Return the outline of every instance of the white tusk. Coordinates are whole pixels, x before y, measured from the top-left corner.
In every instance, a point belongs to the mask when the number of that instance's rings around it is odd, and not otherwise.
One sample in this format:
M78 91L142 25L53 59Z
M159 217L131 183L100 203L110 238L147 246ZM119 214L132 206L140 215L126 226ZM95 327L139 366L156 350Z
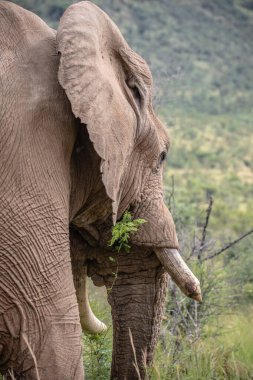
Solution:
M178 250L174 249L160 248L156 248L155 252L159 260L171 277L172 279L185 295L199 302L202 302L201 290L199 281L191 271L186 264L182 258Z
M76 291L79 309L80 320L83 331L89 333L94 334L98 334L103 332L107 330L107 326L96 317L92 311L89 302L88 297L87 284L87 280L86 269L85 274L78 279L78 284L76 284Z

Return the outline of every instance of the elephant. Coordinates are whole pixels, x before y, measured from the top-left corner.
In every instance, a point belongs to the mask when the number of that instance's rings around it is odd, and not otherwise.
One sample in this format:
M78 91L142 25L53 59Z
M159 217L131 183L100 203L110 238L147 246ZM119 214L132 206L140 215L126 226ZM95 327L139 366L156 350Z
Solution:
M0 0L0 201L0 370L6 379L75 380L84 379L81 337L82 330L97 334L107 328L94 315L89 305L86 284L87 275L97 286L106 286L113 319L113 346L111 379L146 379L146 367L151 364L162 318L169 275L186 295L201 302L200 284L181 258L174 221L164 201L162 183L163 169L170 143L166 128L154 113L152 106L152 77L147 63L131 49L112 20L99 8L90 2L83 1L69 6L62 16L57 31L53 30L36 15L11 2ZM116 253L108 244L113 228L128 209L133 219L142 218L146 221L129 237L130 251Z

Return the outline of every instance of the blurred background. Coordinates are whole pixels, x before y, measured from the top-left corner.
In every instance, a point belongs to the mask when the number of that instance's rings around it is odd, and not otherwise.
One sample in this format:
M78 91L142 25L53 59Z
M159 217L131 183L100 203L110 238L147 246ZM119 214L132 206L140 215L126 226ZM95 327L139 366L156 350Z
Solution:
M253 226L253 0L94 0L96 4L109 14L118 26L131 47L144 57L150 66L154 77L154 104L156 111L167 126L172 140L172 144L164 176L166 200L174 215L179 233L182 254L201 280L204 298L203 304L199 305L186 299L172 284L169 290L163 326L153 367L148 370L152 379L219 379L253 379L253 236L252 232ZM88 379L105 380L109 379L112 327L101 337L84 337L86 375ZM36 13L55 29L65 8L75 1L61 0L17 0L13 2ZM90 298L95 313L111 325L109 308L102 290L94 289L91 284Z

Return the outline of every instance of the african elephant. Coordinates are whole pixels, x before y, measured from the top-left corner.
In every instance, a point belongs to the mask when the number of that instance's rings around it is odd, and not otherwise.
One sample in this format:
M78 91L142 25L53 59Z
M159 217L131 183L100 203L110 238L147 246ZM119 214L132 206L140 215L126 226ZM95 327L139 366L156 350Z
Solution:
M145 366L151 363L160 325L169 274L185 294L197 300L202 299L198 281L183 262L178 252L178 242L172 217L163 200L162 185L162 171L169 145L166 129L156 116L152 108L152 77L146 62L130 48L115 25L105 13L90 2L81 2L70 6L63 15L57 32L51 29L37 16L10 2L0 0L0 201L0 369L10 379L10 369L17 379L63 380L80 380L84 378L82 359L80 319L84 330L97 333L105 328L94 316L89 306L85 282L87 273L96 284L111 288L108 298L112 308L114 338L111 379L138 379L133 363L133 351L130 340L131 332L141 378L145 378ZM113 254L108 247L112 227L127 209L134 218L143 218L147 221L131 236L131 252L120 252L113 263L108 257ZM117 279L112 275L117 269Z

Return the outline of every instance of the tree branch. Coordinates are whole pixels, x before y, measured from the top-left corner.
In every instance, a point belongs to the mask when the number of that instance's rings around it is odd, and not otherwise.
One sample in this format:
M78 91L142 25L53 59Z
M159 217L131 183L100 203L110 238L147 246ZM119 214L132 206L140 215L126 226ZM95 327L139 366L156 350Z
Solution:
M208 206L206 210L206 218L205 222L203 226L202 233L202 235L198 252L198 254L197 256L199 261L201 261L201 254L203 251L205 247L206 235L208 225L210 216L212 212L213 202L213 198L211 197L210 196Z
M227 244L219 250L212 254L204 258L202 261L210 260L219 255L242 240L246 237L253 233L253 228L247 232L239 237L235 240Z
M213 202L213 198L211 197L210 196L208 207L206 211L206 216L205 223L203 227L202 234L202 236L198 253L197 257L200 262L201 260L201 254L205 246L206 234L209 221L210 216L212 211Z

